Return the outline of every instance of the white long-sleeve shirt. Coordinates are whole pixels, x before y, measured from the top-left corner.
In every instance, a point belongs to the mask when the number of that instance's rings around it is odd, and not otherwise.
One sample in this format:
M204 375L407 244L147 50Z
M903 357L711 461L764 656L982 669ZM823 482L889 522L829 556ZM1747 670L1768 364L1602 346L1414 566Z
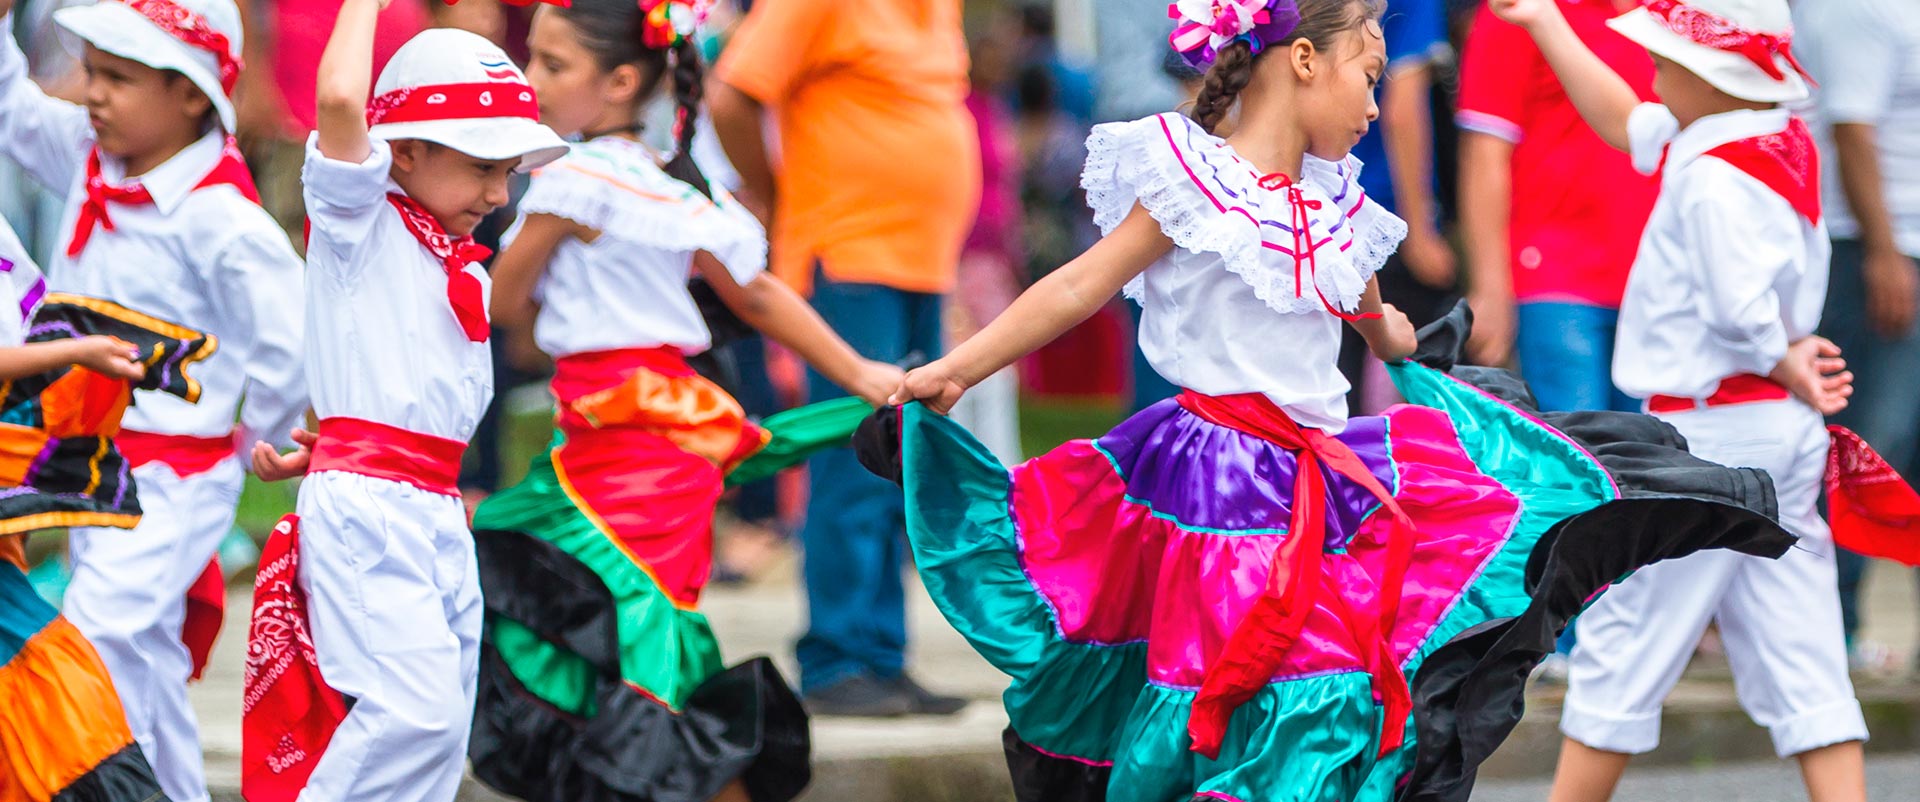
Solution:
M450 303L446 267L415 238L387 197L400 189L389 176L393 156L388 143L375 141L370 156L360 165L331 159L320 152L315 134L309 138L302 178L312 231L308 249L308 288L309 380L318 417L349 417L467 443L492 397L492 361L488 343L469 341ZM490 283L481 265L469 264L464 269L481 282L483 297L490 297Z
M195 372L203 390L197 405L159 392L138 391L122 425L135 431L208 437L226 436L238 422L249 435L284 445L304 414L307 397L303 366L302 265L283 231L267 213L232 186L196 187L221 159L225 136L216 129L137 179L155 199L151 204L108 204L114 230L97 227L79 257L70 259L62 246L46 266L51 290L105 299L149 315L216 336L219 348ZM66 210L60 224L63 244L72 233L85 197L85 166L96 139L85 108L47 96L28 78L26 60L11 36L0 40L0 149L48 187L67 187ZM102 153L101 175L116 186L128 182L122 161Z
M1710 397L1722 379L1739 374L1767 375L1786 354L1789 343L1812 333L1819 324L1827 286L1830 246L1824 222L1805 219L1786 199L1750 174L1706 153L1724 144L1786 130L1791 118L1785 110L1738 111L1706 116L1682 130L1673 114L1661 104L1642 104L1630 116L1629 135L1634 166L1646 174L1664 170L1661 193L1645 229L1622 304L1612 369L1614 384L1638 399L1658 395L1698 398Z

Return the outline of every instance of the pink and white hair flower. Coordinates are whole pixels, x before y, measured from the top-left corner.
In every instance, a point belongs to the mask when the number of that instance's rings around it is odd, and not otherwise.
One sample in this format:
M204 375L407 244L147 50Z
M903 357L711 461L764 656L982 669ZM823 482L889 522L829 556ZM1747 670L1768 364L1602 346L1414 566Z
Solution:
M1170 39L1171 46L1191 64L1200 68L1210 65L1221 49L1236 41L1246 41L1254 53L1291 33L1298 26L1299 16L1296 0L1174 0L1168 7L1168 16L1178 21Z

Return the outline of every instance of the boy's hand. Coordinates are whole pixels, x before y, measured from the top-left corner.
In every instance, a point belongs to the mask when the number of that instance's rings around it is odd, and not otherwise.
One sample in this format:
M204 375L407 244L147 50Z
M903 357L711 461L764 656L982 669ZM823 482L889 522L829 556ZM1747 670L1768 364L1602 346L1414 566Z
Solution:
M1524 28L1530 28L1559 13L1555 0L1489 0L1489 6L1498 18Z
M145 375L145 366L139 362L139 350L132 344L114 337L101 335L92 335L72 340L70 361L74 364L112 378L136 381ZM1 4L8 0L0 0Z
M303 429L294 429L290 434L297 446L296 450L282 455L270 444L263 441L256 442L251 457L253 472L261 481L276 482L304 475L309 468L312 451L318 440L318 435Z
M912 401L921 401L929 408L941 414L946 415L969 387L953 374L943 359L906 373L897 388L887 400L888 404L903 405Z
M1793 343L1787 354L1768 376L1780 383L1796 396L1824 415L1832 415L1846 408L1852 388L1853 375L1845 370L1845 363L1837 346L1823 337L1809 336Z
M1379 339L1368 344L1376 357L1385 362L1391 363L1402 361L1418 349L1417 332L1409 318L1392 304L1382 304Z

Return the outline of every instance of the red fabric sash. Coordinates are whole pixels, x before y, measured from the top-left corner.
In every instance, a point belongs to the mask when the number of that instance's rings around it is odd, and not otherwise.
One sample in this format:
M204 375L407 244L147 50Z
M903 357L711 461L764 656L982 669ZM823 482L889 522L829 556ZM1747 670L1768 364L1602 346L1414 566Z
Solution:
M1842 427L1829 425L1831 445L1825 482L1829 503L1830 524L1836 544L1860 554L1894 560L1909 565L1920 566L1920 495L1857 434Z
M251 802L292 802L300 793L347 711L343 697L323 680L310 632L305 596L298 583L299 539L297 516L288 515L277 525L264 548L254 590L254 604L248 638L243 704L242 796Z
M346 417L330 417L319 422L319 441L311 456L309 472L340 471L406 484L429 492L458 497L457 483L460 464L467 444L454 440L418 433L379 423Z
M1715 147L1704 154L1722 160L1753 177L1790 203L1793 209L1810 223L1818 223L1822 216L1818 155L1807 125L1799 117L1793 117L1785 129L1774 133L1735 141Z
M76 227L67 249L69 258L79 257L97 227L111 231L115 228L108 210L108 203L132 205L149 204L153 202L152 196L137 180L125 186L114 186L107 183L101 174L99 151L97 147L88 156L85 188L86 196L76 220ZM234 138L228 137L219 160L195 187L195 191L221 185L232 185L249 200L257 204L259 200L257 189Z
M1412 708L1409 688L1392 649L1391 634L1398 610L1402 582L1411 557L1414 538L1413 524L1395 499L1347 445L1321 430L1301 427L1264 396L1253 394L1213 397L1187 391L1180 396L1181 405L1204 420L1257 436L1296 452L1297 465L1289 534L1276 555L1266 588L1212 664L1195 699L1188 726L1193 751L1217 759L1232 712L1270 682L1286 654L1299 637L1316 602L1324 600L1346 624L1365 660L1375 694L1385 709L1380 756L1401 747ZM1379 587L1375 611L1354 611L1338 593L1325 593L1322 560L1324 550L1327 482L1323 467L1367 489L1391 516L1385 573Z
M643 369L669 377L681 377L697 375L676 347L660 347L643 349L619 349L575 354L561 357L556 360L551 386L557 397L564 402L620 385L634 370Z
M449 302L464 332L472 342L487 342L490 325L482 286L479 280L464 269L467 265L483 261L491 255L491 250L478 244L469 236L453 237L447 234L439 222L426 208L410 197L399 193L388 193L389 200L399 213L407 228L417 241L441 262L447 274Z
M1698 402L1691 398L1663 395L1656 395L1648 398L1648 411L1655 413L1670 413L1688 411L1701 408L1747 403L1786 400L1791 394L1785 387L1769 378L1752 374L1740 374L1722 380L1712 395Z
M236 452L235 436L215 437L159 434L123 429L113 438L117 448L133 469L156 462L166 465L183 479L205 473ZM225 576L216 556L188 589L181 639L190 652L192 663L192 681L201 679L224 620L225 594Z

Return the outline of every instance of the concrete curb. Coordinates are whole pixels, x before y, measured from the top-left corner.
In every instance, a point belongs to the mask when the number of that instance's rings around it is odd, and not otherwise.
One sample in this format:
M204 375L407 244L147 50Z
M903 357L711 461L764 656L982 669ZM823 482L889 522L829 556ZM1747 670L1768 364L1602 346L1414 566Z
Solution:
M1013 797L998 739L997 703L979 702L963 716L950 720L914 719L881 723L826 720L822 722L813 782L801 802L1005 802ZM1774 759L1770 738L1730 698L1673 701L1664 714L1661 748L1635 760L1641 766L1700 766ZM1560 708L1553 699L1534 699L1525 718L1503 746L1481 769L1482 779L1544 778L1552 775L1561 739L1556 726ZM1920 683L1906 683L1862 684L1858 692L1873 737L1866 747L1871 754L1920 752ZM240 802L237 755L215 753L207 757L215 802ZM889 730L949 731L952 738L932 744L915 737L920 746L910 749L869 748ZM508 802L509 798L496 794L469 777L457 798L462 802Z

